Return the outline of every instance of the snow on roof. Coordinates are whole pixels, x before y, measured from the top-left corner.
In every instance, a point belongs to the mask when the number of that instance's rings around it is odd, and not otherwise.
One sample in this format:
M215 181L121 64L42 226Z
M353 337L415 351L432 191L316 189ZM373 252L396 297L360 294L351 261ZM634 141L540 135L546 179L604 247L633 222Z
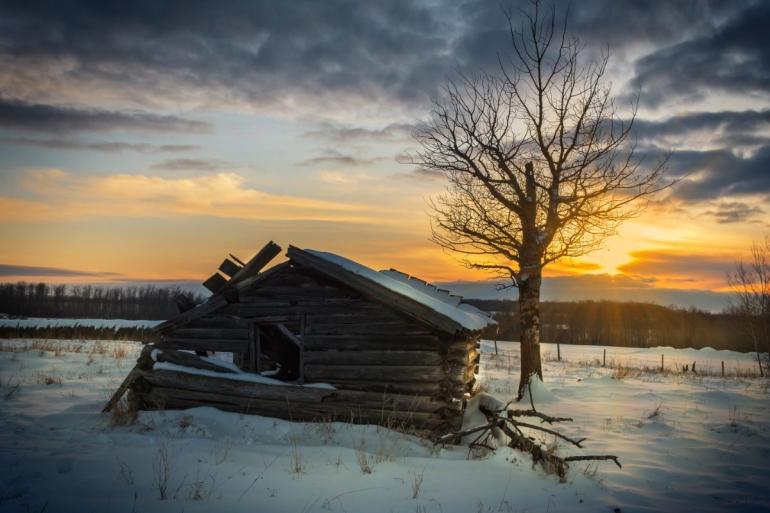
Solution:
M470 305L460 303L461 298L455 303L454 297L426 283L394 270L382 272L378 272L370 268L344 257L327 252L305 249L305 252L341 267L348 271L353 273L392 291L422 304L457 323L466 329L472 331L478 331L495 322L490 316Z
M384 274L399 281L403 282L418 290L444 302L455 306L459 306L463 297L450 294L449 290L439 289L434 285L428 283L420 279L394 269L379 271Z

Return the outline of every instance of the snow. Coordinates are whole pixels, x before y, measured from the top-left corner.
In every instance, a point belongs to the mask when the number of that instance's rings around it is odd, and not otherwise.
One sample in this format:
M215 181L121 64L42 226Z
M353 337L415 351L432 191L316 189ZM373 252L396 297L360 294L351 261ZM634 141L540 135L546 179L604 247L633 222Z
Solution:
M40 511L63 513L89 511L192 513L211 511L276 513L383 512L467 513L472 512L640 512L770 512L770 490L765 483L770 467L770 388L766 379L649 372L619 377L616 370L595 363L603 347L561 346L563 362L555 362L555 346L543 344L545 382L533 385L536 406L544 412L576 419L559 427L568 435L587 438L585 451L559 444L559 454L617 454L624 469L609 463L572 465L565 484L533 467L528 457L504 447L485 457L469 460L467 447L440 448L419 439L376 426L357 426L334 422L298 423L200 408L181 411L141 412L134 425L112 426L100 408L130 370L142 346L138 343L101 341L36 341L19 339L0 341L0 510L4 513ZM480 378L488 393L470 401L465 422L470 427L479 402L494 406L506 403L515 395L518 382L518 344L498 341L499 355L494 355L492 341L483 341ZM659 363L661 350L667 359L698 360L698 367L725 361L730 370L749 364L751 355L717 350L631 349L607 347L608 357L644 365ZM168 475L164 500L159 489L163 475Z
M394 277L394 273L385 273L379 272L346 258L334 254L308 249L303 250L312 255L339 266L347 270L394 292L418 302L451 319L470 331L480 330L491 324L496 324L493 319L480 310L470 311L460 308L449 302L445 301L441 292L427 292L426 288L420 285L412 284L413 279L405 280L401 277Z
M38 328L49 327L72 327L76 326L87 327L96 327L101 328L105 327L122 328L151 328L159 324L164 321L158 320L137 320L115 319L86 319L64 318L9 318L7 319L0 319L0 327L19 327L23 328L28 327Z

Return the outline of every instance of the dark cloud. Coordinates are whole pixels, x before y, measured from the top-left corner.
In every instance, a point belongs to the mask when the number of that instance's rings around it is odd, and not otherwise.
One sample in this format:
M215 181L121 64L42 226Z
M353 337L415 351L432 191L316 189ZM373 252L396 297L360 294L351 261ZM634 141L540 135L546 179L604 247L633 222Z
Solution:
M343 166L347 167L368 165L385 159L380 157L368 158L354 156L340 152L336 150L328 150L325 154L305 160L298 164L302 166Z
M740 93L770 97L770 23L770 2L760 1L738 12L712 30L703 31L675 45L658 49L636 63L636 75L632 83L641 91L641 101L651 105L656 105L673 99L678 100L684 97L699 97L708 91L728 92L732 95Z
M695 201L711 199L723 199L729 196L770 194L770 145L765 145L749 156L741 157L726 149L707 151L674 151L666 163L671 177L682 177L682 181L673 188L674 193L679 199Z
M199 159L179 158L181 159L169 159L153 165L152 168L157 170L168 171L215 171L229 165L227 162L213 160Z
M721 144L725 146L751 146L763 143L770 142L768 136L755 135L759 130L767 133L770 128L770 109L762 110L703 112L688 113L656 121L636 119L633 128L633 132L636 137L643 140L655 140L668 137L682 138L691 136L696 133L700 133L706 136L718 137Z
M723 224L743 222L757 222L757 217L766 213L762 209L756 206L750 206L744 203L738 202L728 202L730 203L721 204L714 210L709 210L706 213L714 217L718 223Z
M328 98L328 94L396 102L405 105L423 104L457 68L496 70L498 53L510 50L507 29L500 3L481 0L431 2L346 0L280 2L240 0L218 4L215 9L206 1L173 0L167 2L45 1L5 1L0 8L0 51L13 66L35 61L38 80L62 73L50 62L67 60L66 79L90 83L111 83L139 97L143 93L173 97L179 93L174 84L226 92L226 96L258 103L268 103L305 96ZM593 50L609 45L621 52L642 44L667 44L698 32L739 7L725 2L703 0L638 2L631 0L596 0L578 3L560 0L555 3L562 14L571 3L570 20L572 30Z
M9 277L17 277L21 276L30 277L81 277L112 276L117 276L117 273L105 272L91 272L51 267L26 266L9 264L0 264L0 276Z
M125 151L131 151L143 153L170 153L192 151L200 148L196 145L178 145L172 144L160 145L145 143L107 142L92 142L64 139L38 139L23 137L0 137L0 144L22 145L48 149L81 150L95 151L111 153L117 153Z
M31 103L0 98L0 127L19 130L61 133L80 131L124 130L158 132L204 133L211 131L211 126L204 122L167 115L161 115L138 111L117 112L98 109L83 109Z
M398 179L403 179L425 181L431 181L440 180L445 178L444 174L437 170L430 169L419 167L407 172L393 174L393 176Z
M321 123L319 127L304 134L306 137L339 143L362 142L398 142L411 141L415 125L404 123L397 123L389 124L381 128L373 129L354 126L337 125L329 123Z

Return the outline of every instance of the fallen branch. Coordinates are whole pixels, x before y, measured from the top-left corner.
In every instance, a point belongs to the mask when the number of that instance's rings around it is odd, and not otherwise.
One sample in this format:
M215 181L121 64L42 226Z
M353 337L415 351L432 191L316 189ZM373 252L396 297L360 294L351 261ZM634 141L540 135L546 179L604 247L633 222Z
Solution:
M612 460L618 467L622 469L622 466L619 461L617 456L613 455L579 455L577 456L568 456L564 458L565 462L577 461L596 460Z
M544 422L551 424L557 422L562 422L573 421L573 419L568 417L555 417L539 412L535 410L507 410L506 413L509 418L516 417L535 417L539 418Z
M535 417L549 423L567 421L572 421L572 418L550 416L536 411L531 397L532 410L508 410L509 402L501 409L492 410L483 405L479 405L479 411L485 416L487 423L476 427L447 434L439 438L437 443L447 443L458 442L468 435L478 434L469 445L469 453L474 448L494 449L487 442L492 435L494 429L500 429L509 439L508 447L531 454L533 465L541 464L546 472L558 475L561 480L565 479L570 462L576 461L611 460L621 469L622 467L617 456L613 455L584 455L563 457L556 455L553 449L549 449L541 445L535 438L526 435L521 429L530 429L550 434L581 448L585 438L579 439L573 439L557 431L537 425L519 421L516 417Z

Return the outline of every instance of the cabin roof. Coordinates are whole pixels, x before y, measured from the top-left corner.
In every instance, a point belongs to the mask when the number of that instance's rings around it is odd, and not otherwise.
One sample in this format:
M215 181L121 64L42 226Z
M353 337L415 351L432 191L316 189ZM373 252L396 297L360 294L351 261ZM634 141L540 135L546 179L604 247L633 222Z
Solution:
M496 322L486 313L462 301L462 297L453 295L424 281L392 269L379 272L347 258L331 253L308 249L303 250L290 245L287 255L292 263L316 271L349 287L372 299L442 331L452 334L463 332L477 332ZM176 328L215 311L227 305L229 300L226 296L229 290L242 291L248 289L267 278L276 271L289 265L289 262L284 262L264 272L259 272L281 249L272 241L228 280L219 274L217 290L206 302L155 327L152 331L161 332ZM214 276L206 282L212 283Z
M302 250L292 246L288 252L289 258L299 264L313 269L341 281L360 292L445 331L452 333L460 331L478 331L495 322L488 314L466 303L461 303L462 299L421 280L393 270L379 272L352 260L332 253L308 249Z

